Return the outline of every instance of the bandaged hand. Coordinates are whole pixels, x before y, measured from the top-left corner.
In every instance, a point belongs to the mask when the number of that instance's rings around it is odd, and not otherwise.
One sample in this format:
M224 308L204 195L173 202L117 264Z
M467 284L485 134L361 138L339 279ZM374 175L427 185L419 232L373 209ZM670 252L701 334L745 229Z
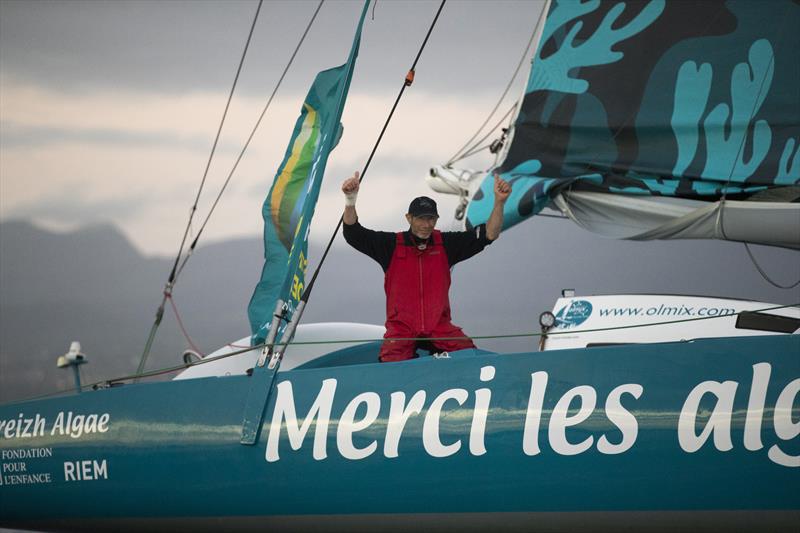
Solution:
M342 185L342 191L345 196L345 206L355 206L360 184L359 179L359 172L355 171L353 176L345 180Z

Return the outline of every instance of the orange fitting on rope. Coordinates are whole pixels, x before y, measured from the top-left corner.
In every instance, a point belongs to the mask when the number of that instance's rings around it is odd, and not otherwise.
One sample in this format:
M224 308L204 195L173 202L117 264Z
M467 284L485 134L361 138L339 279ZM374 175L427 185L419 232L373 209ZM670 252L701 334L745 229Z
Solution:
M405 78L405 86L411 86L414 80L415 73L413 69L409 70Z

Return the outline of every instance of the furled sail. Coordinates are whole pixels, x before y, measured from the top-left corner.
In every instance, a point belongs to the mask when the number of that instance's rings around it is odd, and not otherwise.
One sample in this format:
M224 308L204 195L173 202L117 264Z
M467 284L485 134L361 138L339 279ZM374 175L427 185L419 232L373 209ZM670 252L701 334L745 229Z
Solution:
M554 0L550 6L506 157L497 171L514 185L505 209L507 228L553 204L580 225L607 236L630 239L717 238L800 248L800 32L800 3L792 1L709 0L702 2ZM486 221L493 205L492 178L489 174L474 193L466 211L468 227Z
M307 240L329 153L336 145L342 133L340 121L358 53L362 26L368 7L368 0L362 11L348 60L345 64L319 73L307 95L284 157L262 208L264 223L264 253L265 261L260 279L251 298L248 308L253 344L259 344L267 338L277 301L283 301L285 321L290 319L302 294L307 263Z

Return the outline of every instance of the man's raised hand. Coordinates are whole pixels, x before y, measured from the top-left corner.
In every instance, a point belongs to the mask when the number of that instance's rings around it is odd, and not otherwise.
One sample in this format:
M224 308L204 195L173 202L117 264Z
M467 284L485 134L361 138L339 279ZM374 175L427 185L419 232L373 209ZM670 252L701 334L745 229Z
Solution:
M512 191L512 187L510 183L504 180L500 177L498 173L494 173L494 188L495 200L501 203L505 203L509 197Z
M360 186L359 179L359 172L355 171L354 175L343 182L342 187L342 192L347 196L353 194L357 194Z
M353 176L345 180L342 185L342 191L345 196L345 211L347 216L348 208L353 208L349 211L355 212L354 210L360 185L359 178L359 172L355 171ZM355 215L345 217L345 223L350 224L354 221Z

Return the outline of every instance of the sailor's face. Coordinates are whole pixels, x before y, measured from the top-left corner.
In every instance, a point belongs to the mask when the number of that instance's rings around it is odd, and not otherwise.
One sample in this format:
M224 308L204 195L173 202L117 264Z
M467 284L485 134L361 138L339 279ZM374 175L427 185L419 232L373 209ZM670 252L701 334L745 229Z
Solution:
M421 239L425 239L429 238L433 231L438 220L437 216L426 215L422 216L413 216L409 214L406 214L406 218L410 226L410 229L413 235Z

